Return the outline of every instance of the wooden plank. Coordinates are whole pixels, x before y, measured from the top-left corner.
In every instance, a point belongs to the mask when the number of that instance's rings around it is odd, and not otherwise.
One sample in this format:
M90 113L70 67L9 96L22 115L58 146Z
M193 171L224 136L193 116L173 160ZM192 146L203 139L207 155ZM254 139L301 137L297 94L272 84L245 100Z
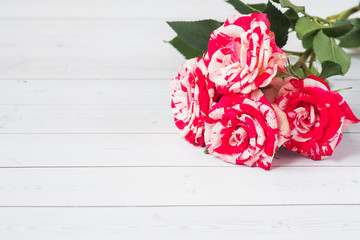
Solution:
M0 134L0 167L102 167L147 166L151 167L158 166L178 167L185 166L217 166L238 168L239 166L234 165L224 162L218 158L203 153L203 148L193 146L187 142L179 134L79 134ZM313 167L341 167L360 166L358 158L360 151L358 147L360 144L360 134L344 134L343 139L331 157L321 161L314 161L305 158L295 153L282 149L279 150L276 157L273 161L272 167L275 169L278 167L300 167L304 166Z
M149 104L170 104L170 79L168 80L125 80L121 81L113 80L68 80L70 81L56 80L51 81L45 80L4 80L0 81L0 104L23 104L27 105L32 104L46 105L51 104L80 104L85 105L94 104Z
M169 40L176 35L164 21L144 20L133 21L125 20L97 20L55 19L51 20L35 19L5 19L0 22L0 50L2 54L0 58L0 78L21 78L25 79L38 78L46 79L51 78L87 78L94 79L113 78L132 79L140 77L147 79L170 78L174 76L180 64L184 62L184 58L169 44L164 43L164 40Z
M169 40L176 36L164 20L135 20L137 21L106 19L99 20L89 19L3 19L0 23L0 79L75 79L104 79L108 78L125 79L171 79L176 75L179 65L186 61L170 44L165 44L163 40ZM360 56L354 51L351 68L344 78L353 79L359 79L357 70L360 65ZM297 50L301 48L301 42L292 38L285 49Z
M0 80L0 104L22 104L26 105L37 104L41 105L56 104L166 104L170 102L170 79L154 80L143 80L139 79L127 80L70 80L66 81L62 80L37 80L32 79L28 80ZM330 81L332 89L335 90L343 88L351 87L353 89L339 92L350 104L360 104L360 80L334 79Z
M94 0L83 1L65 0L56 0L49 2L45 0L37 0L29 2L25 0L2 1L2 7L0 10L0 17L7 18L102 18L144 19L189 19L218 18L222 19L237 12L231 6L221 1L213 0L183 0L180 2L172 2L164 0L142 1L138 3L130 1ZM335 0L328 0L325 5L323 1L299 0L293 0L294 4L305 5L308 13L325 17L354 6L354 1L345 1L340 3ZM251 0L250 3L263 3L263 0Z
M340 91L339 94L343 96L346 101L350 104L360 104L360 81L356 80L349 80L346 78L342 78L344 79L338 78L340 79L331 79L329 80L330 84L330 86L333 91L345 88L350 88L352 89L344 90ZM360 117L360 115L357 116Z
M177 133L178 131L174 124L170 104L165 103L161 105L126 104L116 105L0 105L0 133ZM356 124L345 130L348 132L360 132L360 124ZM350 105L357 116L360 116L360 105Z
M36 0L30 4L26 1L18 1L2 3L3 7L0 12L0 17L7 18L107 18L124 19L136 21L139 19L190 19L217 18L224 19L230 14L235 14L236 12L230 5L216 0L184 0L177 3L164 0L143 1L133 2L105 0L76 1L66 0L55 0L50 3L44 0ZM261 2L261 0L251 0L255 2ZM32 9L32 11L25 11L28 9Z
M237 239L242 238L258 240L267 239L288 239L301 240L305 239L330 240L346 239L351 240L357 240L360 236L360 206L253 206L251 207L181 207L123 208L0 208L0 233L3 238L8 240L29 239L45 240L80 239L96 240L103 239L182 239Z
M311 168L306 167L290 168L275 168L271 172L258 168L248 168L244 167L230 168L206 167L150 167L125 167L121 168L29 168L0 168L0 206L177 206L200 205L247 205L320 204L360 204L360 168L356 167L342 168L323 167Z
M133 104L129 105L0 105L0 111L2 114L0 117L0 133L95 133L160 133L177 132L176 128L173 122L170 104L160 105L138 105Z

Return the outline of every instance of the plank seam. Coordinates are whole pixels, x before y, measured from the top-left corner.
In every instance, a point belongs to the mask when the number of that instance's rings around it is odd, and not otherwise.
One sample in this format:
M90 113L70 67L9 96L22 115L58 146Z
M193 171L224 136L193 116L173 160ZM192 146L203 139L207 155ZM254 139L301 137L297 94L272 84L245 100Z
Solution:
M148 165L150 166L145 165L137 166L101 166L97 165L91 166L84 166L78 165L80 166L0 166L0 169L70 169L85 168L83 169L90 168L235 168L244 167L240 165L218 166L190 166L192 165L184 166L164 165L158 166ZM322 165L324 166L317 165L311 166L313 165L290 165L292 166L286 165L287 166L277 165L273 164L272 167L281 168L359 168L360 166L360 165Z
M75 205L63 206L59 205L45 206L38 205L20 206L5 206L7 205L0 206L0 208L175 208L198 207L297 207L301 207L324 206L360 206L360 203L325 203L321 204L233 204L227 205L223 204L197 205L110 205L106 206L98 205L90 205L86 206L80 205Z

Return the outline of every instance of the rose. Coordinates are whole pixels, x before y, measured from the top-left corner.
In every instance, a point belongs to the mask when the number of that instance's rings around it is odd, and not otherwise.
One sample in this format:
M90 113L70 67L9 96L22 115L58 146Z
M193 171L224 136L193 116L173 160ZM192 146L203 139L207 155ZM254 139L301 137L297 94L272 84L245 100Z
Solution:
M174 78L171 83L171 105L176 126L181 130L181 134L186 140L195 145L204 146L204 120L212 103L215 91L213 83L207 81L206 78L207 70L202 59L200 58L189 59L184 65L181 65L177 77Z
M285 72L284 66L286 55L275 43L274 33L269 30L269 21L266 14L254 13L246 16L231 16L225 21L224 25L213 31L210 37L208 48L208 56L210 60L208 67L209 75L210 80L216 84L217 91L222 94L241 93L246 94L259 88L267 86L276 74L278 69Z
M281 110L285 112L289 121L292 138L284 144L286 148L299 153L314 160L319 160L331 155L336 147L339 143L342 137L342 130L354 123L359 122L341 95L336 92L331 92L328 84L321 79L314 76L310 76L304 79L292 79L279 90L277 104Z
M271 81L269 85L261 89L265 96L271 104L272 104L277 100L279 89L292 79L294 79L294 77L290 76L288 76L284 78L282 77L274 77Z
M278 147L289 138L289 128L285 114L281 112L278 108L274 109L266 99L260 89L250 94L245 95L239 94L224 95L218 103L216 103L210 108L208 116L205 121L205 141L208 152L218 157L227 162L235 164L242 164L250 166L256 165L266 170L269 170L274 154Z

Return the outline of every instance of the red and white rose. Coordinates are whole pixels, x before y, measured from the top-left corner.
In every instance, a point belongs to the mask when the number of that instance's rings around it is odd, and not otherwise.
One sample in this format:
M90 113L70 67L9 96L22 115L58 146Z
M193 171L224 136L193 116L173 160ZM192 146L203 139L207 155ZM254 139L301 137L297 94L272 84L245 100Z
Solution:
M269 169L275 152L280 145L289 138L289 129L285 114L278 109L275 110L266 99L260 89L250 94L245 95L241 94L224 95L219 102L214 104L211 108L205 122L205 141L208 152L218 157L227 162L235 164L242 164L250 166L256 165L267 170Z
M229 17L223 25L211 34L208 47L208 58L210 59L208 67L209 75L210 80L216 84L217 91L222 94L240 93L247 94L261 87L267 86L276 74L278 70L285 71L284 67L286 56L284 52L276 45L274 33L269 30L269 21L266 14L254 13L253 14L244 16L235 15Z
M310 76L304 79L292 79L279 90L277 104L281 110L285 112L288 119L291 132L291 139L284 144L286 148L299 153L314 160L319 160L331 155L336 147L339 143L342 137L342 131L352 124L359 122L344 99L339 93L331 91L329 85L320 78L314 76Z
M181 131L182 136L188 141L193 144L203 146L204 144L204 120L212 103L215 91L213 83L207 81L206 77L207 71L204 61L200 58L195 58L187 61L185 64L180 66L179 73L171 82L171 105L174 116L175 124Z
M180 129L183 137L192 144L201 146L206 145L208 152L229 163L251 166L258 166L269 171L275 152L283 144L288 149L299 153L315 160L319 160L331 155L342 138L342 131L352 124L359 122L344 99L336 92L331 91L327 83L313 75L304 79L276 77L277 71L286 71L284 67L286 55L275 43L274 33L269 30L269 21L266 14L254 13L246 16L232 16L219 28L212 33L209 42L208 51L203 54L203 58L196 58L189 60L180 67L178 75L171 81L171 104L176 126Z

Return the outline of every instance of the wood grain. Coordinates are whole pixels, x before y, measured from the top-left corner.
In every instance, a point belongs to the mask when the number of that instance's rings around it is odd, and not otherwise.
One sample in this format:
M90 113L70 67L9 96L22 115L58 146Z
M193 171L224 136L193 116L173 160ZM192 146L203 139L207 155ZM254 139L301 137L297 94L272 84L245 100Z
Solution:
M360 235L360 206L267 206L233 207L167 207L133 208L129 207L113 208L0 208L0 233L3 239L9 240L28 239L46 240L79 239L97 240L102 239L165 239L209 239L213 240L222 239L239 239L239 237L246 237L257 240L268 239L290 239L301 240L305 239L330 240L346 239L351 240L357 240Z
M76 18L111 18L133 20L143 19L180 20L192 20L210 18L214 18L222 20L231 14L237 13L230 5L218 0L183 0L180 2L175 2L163 0L158 0L134 2L107 0L89 0L85 1L75 0L54 0L50 2L45 0L34 0L30 2L21 0L13 1L4 1L0 10L0 17L5 18L42 18L46 19L57 18L65 18L69 19ZM340 6L337 0L320 0L316 1L308 0L292 0L296 5L306 5L306 10L309 14L318 15L324 17L329 16L356 5L356 1L343 1ZM251 0L250 3L264 3L264 0Z
M315 239L319 240L360 239L360 164L359 160L360 126L350 127L333 156L325 160L315 162L288 151L280 150L269 173L258 168L230 165L213 156L205 155L202 149L190 145L177 134L169 104L169 83L185 59L166 42L176 35L166 24L165 20L192 20L212 18L222 21L236 10L221 0L184 0L180 2L160 0L147 1L81 0L14 0L1 2L0 17L0 238L6 240L31 239L87 239L91 240L118 239L288 239ZM360 81L359 74L360 58L357 50L352 50L352 67L346 75L336 77L330 80L333 90L350 86L354 89L340 92L360 117ZM292 0L297 5L306 5L308 13L324 17L358 4L352 1L330 1ZM301 51L301 45L291 34L285 49Z
M323 167L311 168L306 167L288 168L273 168L271 172L259 168L239 167L233 168L189 167L157 167L89 168L54 168L50 169L28 168L15 169L9 168L0 170L0 206L168 206L217 205L250 205L325 204L360 204L360 168L356 167L342 168Z
M0 80L0 105L18 104L25 105L71 105L75 104L90 105L104 104L108 105L121 104L170 104L170 84L171 78L155 80L143 79L60 79L48 79L44 80L28 79ZM334 79L330 80L331 90L335 90L352 87L352 89L341 91L340 93L349 103L360 105L360 81L354 80L345 79Z
M177 133L178 129L175 126L171 109L170 104L165 103L163 104L152 104L146 105L142 104L114 105L80 105L76 104L70 105L0 105L0 133ZM360 132L360 125L359 124L348 127L345 132ZM360 105L351 105L352 109L357 116L360 116Z
M107 19L54 19L3 19L0 23L0 75L0 79L93 79L115 78L120 79L172 79L178 71L178 66L186 61L171 45L164 42L172 39L175 34L164 20L140 20L133 21L129 20ZM344 78L349 79L358 79L358 72L355 66L360 64L360 57L356 51L350 51L352 55L352 66ZM285 48L295 50L302 50L301 41L290 39Z
M234 165L224 162L218 158L203 153L204 148L196 147L192 146L176 133L172 134L0 134L0 168L15 167L25 168L30 167L42 167L46 168L59 167L74 167L78 168L85 167L158 167L206 166L213 167L221 167L238 168L239 166ZM360 167L359 154L360 137L358 133L346 133L332 156L322 161L314 161L303 157L298 154L282 149L279 150L272 164L273 167L301 167L305 166L310 167ZM221 174L222 168L218 168L219 174Z

